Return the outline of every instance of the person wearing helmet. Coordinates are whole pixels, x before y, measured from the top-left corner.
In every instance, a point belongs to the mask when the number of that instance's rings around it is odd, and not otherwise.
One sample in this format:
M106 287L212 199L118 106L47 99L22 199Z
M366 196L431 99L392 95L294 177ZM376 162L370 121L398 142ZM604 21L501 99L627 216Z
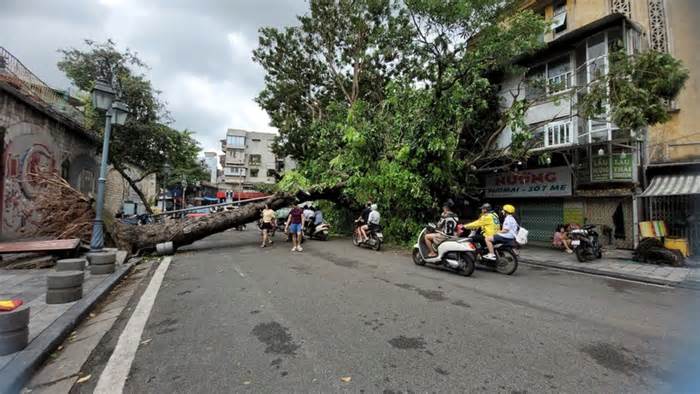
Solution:
M477 220L463 226L468 229L481 229L482 235L486 238L492 237L498 233L501 230L499 217L496 213L492 211L492 206L488 203L486 203L481 206L481 216ZM489 253L484 258L486 259L495 260L496 258L493 247L493 243L487 243Z
M367 231L370 230L376 230L379 225L381 217L379 211L378 213L378 208L377 204L370 204L370 211L368 215L366 224L360 228L364 243L368 240Z
M503 224L499 232L498 232L492 236L485 237L485 239L490 251L493 249L493 244L500 243L508 243L514 241L519 230L519 226L513 215L515 212L515 206L507 204L502 207L502 214L504 217Z
M436 228L439 232L427 234L425 237L425 242L428 249L428 257L434 257L438 255L434 250L433 244L438 245L444 241L449 237L455 235L458 219L457 215L451 211L452 202L448 201L443 204L443 211L441 215L440 220L437 224Z

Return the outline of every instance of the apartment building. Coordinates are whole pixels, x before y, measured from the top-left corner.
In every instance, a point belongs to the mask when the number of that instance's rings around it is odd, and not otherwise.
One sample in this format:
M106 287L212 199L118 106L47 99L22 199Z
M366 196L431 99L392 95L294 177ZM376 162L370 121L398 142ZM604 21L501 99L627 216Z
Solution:
M682 223L689 212L698 211L700 139L697 129L700 113L694 110L697 102L699 59L696 53L700 31L697 24L700 2L692 0L560 0L536 1L524 1L524 7L535 10L551 21L552 31L541 37L547 45L537 53L517 61L528 70L525 74L505 76L500 84L503 106L511 105L514 91L534 102L527 113L526 122L534 133L533 159L514 172L492 174L483 180L486 196L499 202L517 203L522 226L529 228L532 239L548 242L556 225L560 223L596 223L603 232L603 242L611 246L632 248L639 239L637 224L644 219L666 220L673 235L690 238L697 233L697 224ZM622 130L605 118L587 119L579 115L576 107L577 97L608 69L608 53L622 48L630 55L648 50L667 51L684 62L690 71L690 79L677 101L668 105L673 119L666 124L653 126L645 130ZM499 148L508 149L513 132L507 128L499 137ZM549 156L544 162L537 159L538 153ZM686 178L680 181L673 176L682 172ZM545 81L544 85L527 83L534 80ZM673 187L682 182L686 187Z
M253 190L257 184L275 184L277 176L282 174L285 170L295 168L295 163L289 158L278 158L272 151L272 146L276 134L249 131L238 129L227 129L226 139L222 140L222 149L225 153L222 160L224 172L224 182L233 185L233 190Z

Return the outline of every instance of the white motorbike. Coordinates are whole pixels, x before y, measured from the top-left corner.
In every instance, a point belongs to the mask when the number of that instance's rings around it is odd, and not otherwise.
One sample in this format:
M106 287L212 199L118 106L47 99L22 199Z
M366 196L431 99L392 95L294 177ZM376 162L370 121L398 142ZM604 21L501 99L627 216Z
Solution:
M475 269L476 248L471 240L464 238L452 237L448 236L446 240L440 243L433 251L438 254L435 256L429 256L429 251L425 239L426 234L437 232L434 224L429 224L420 234L417 242L414 246L412 255L414 263L422 266L428 263L435 265L443 266L464 276L471 276Z
M328 239L330 225L324 222L317 225L311 224L305 228L304 236L313 239L324 241Z

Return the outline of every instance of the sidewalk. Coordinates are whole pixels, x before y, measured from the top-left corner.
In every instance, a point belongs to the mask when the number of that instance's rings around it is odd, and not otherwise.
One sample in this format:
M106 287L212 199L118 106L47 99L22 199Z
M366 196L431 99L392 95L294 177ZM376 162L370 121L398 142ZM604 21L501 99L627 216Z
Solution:
M92 275L86 269L83 287L83 297L78 301L62 304L46 304L46 277L53 269L0 270L0 299L20 298L30 307L29 334L29 344L24 350L5 356L0 356L0 392L20 386L43 361L62 341L89 311L95 303L115 285L131 268L131 263L124 263L127 252L117 251L117 266L114 274L104 275Z
M696 268L664 266L640 263L633 261L631 251L617 250L605 252L602 259L584 263L579 262L574 254L568 254L551 248L532 246L527 246L521 249L520 260L524 263L581 272L655 284L700 289L700 269Z

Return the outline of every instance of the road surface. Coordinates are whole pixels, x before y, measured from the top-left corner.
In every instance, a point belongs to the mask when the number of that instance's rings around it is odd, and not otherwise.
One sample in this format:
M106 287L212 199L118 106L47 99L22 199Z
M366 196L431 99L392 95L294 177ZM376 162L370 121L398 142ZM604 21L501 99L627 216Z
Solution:
M292 253L278 234L276 245L261 250L255 230L244 232L229 231L208 238L178 252L169 265L142 332L126 333L142 337L132 363L123 391L130 393L213 392L350 392L364 393L477 392L531 393L540 392L655 392L672 390L677 352L697 345L685 332L689 310L697 297L697 291L667 288L523 265L513 277L478 269L470 279L431 268L415 266L406 252L378 252L354 247L349 240L308 241L304 253ZM99 354L89 362L86 372L99 377L109 358ZM77 391L89 392L98 381L94 379ZM112 332L113 345L119 335Z

